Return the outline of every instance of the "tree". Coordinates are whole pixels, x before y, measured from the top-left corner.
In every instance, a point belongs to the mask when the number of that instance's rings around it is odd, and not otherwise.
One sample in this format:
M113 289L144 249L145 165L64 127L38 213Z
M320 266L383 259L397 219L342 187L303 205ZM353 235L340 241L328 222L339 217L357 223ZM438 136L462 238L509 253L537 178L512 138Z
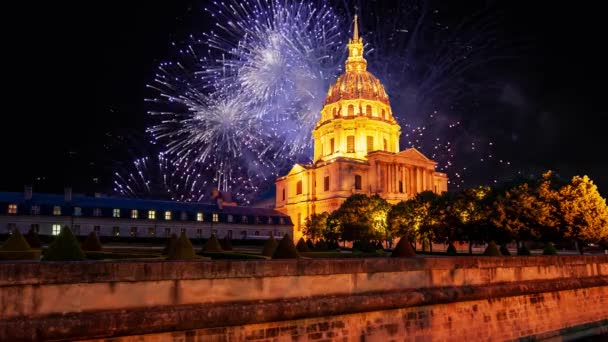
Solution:
M67 226L63 226L60 233L49 246L44 255L43 260L52 261L62 261L85 260L85 256L77 240Z
M564 237L574 239L578 249L581 254L583 253L581 242L597 242L608 237L608 208L606 204L606 199L602 198L599 193L595 184L586 176L574 176L569 183L560 189L558 195L558 210L560 222L560 228Z
M328 212L324 212L319 214L313 214L306 219L305 223L304 232L303 230L304 235L310 239L315 240L315 241L323 237L325 231L327 226L327 220L329 216Z
M360 194L351 195L331 216L332 224L337 225L342 240L349 241L368 241L386 238L387 230L386 218L391 206L383 199L378 194L370 197Z

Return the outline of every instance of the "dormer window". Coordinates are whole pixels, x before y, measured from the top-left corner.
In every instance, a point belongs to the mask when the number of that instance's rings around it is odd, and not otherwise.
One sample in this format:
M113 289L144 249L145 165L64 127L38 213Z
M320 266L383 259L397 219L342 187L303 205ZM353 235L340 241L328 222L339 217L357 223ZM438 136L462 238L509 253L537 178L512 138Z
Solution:
M113 209L113 217L116 218L120 218L120 209Z
M138 210L134 209L132 210L131 211L131 218L133 219L137 219L138 217Z
M59 206L54 206L53 209L53 215L57 216L61 215L61 207Z
M9 204L8 207L8 214L17 214L17 204Z

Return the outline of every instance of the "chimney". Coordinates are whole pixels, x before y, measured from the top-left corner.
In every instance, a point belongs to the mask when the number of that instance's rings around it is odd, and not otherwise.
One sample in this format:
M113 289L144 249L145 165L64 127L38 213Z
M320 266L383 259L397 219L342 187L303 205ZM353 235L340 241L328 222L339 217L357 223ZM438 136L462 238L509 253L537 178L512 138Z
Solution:
M33 193L33 189L31 185L26 185L24 188L24 199L27 200L31 200L32 198Z
M65 202L71 202L72 200L72 188L70 187L65 187L64 190L65 198Z

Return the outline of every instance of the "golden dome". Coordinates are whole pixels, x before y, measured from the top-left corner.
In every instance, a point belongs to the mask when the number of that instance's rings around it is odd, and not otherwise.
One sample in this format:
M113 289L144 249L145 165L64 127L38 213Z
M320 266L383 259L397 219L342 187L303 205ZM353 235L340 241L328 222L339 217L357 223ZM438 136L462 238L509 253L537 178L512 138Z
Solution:
M388 97L383 86L375 76L366 70L367 63L363 56L363 45L362 40L358 34L357 16L355 16L354 23L354 30L353 38L349 40L348 46L349 54L345 64L346 71L338 77L334 84L330 87L325 101L325 105L333 103L342 100L352 100L359 99L377 101L390 105Z

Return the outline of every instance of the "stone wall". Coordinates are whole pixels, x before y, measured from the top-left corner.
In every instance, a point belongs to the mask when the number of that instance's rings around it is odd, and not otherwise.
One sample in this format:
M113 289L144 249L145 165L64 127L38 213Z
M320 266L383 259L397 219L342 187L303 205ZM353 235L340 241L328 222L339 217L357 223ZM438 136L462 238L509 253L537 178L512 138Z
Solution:
M608 318L608 256L571 257L468 257L444 258L247 261L145 262L0 263L0 340L81 339L102 339L122 336L124 341L135 340L127 336L147 334L148 340L210 340L231 336L235 340L295 339L360 340L362 335L378 341L406 337L438 340L487 339L498 340L550 333L588 324L602 328Z

